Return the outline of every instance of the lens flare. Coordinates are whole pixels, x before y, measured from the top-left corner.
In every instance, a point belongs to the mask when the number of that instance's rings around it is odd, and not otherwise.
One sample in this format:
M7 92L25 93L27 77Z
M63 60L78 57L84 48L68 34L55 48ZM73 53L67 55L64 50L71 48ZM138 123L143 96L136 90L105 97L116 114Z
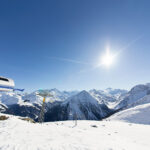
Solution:
M101 65L103 65L107 67L111 66L113 64L115 57L115 55L111 54L109 48L107 48L106 53L102 56L101 61Z

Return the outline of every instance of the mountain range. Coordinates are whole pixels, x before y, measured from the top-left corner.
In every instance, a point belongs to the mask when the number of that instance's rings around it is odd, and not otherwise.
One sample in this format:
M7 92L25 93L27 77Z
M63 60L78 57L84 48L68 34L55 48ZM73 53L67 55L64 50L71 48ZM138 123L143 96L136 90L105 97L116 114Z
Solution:
M47 91L54 96L52 97L47 97L46 101L45 114L45 121L73 120L77 119L80 120L100 120L108 117L112 115L113 117L119 113L127 112L130 108L130 113L133 107L134 110L142 111L142 113L144 109L139 109L140 106L146 104L150 104L150 84L143 84L137 85L133 87L130 91L120 89L116 89L108 88L105 90L99 90L93 89L88 91L82 90L84 91L60 91L57 89L51 89ZM0 93L0 112L21 116L26 117L30 117L35 120L37 120L40 112L42 101L42 96L37 95L37 91L33 91L35 92L29 93L17 94L12 92L6 93ZM124 119L124 115L122 115Z

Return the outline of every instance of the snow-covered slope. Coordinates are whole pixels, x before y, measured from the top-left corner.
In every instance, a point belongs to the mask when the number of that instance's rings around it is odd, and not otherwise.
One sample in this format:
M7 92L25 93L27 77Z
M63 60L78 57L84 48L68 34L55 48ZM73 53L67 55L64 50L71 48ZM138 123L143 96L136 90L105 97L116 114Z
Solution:
M119 98L118 105L117 104L116 109L125 108L123 107L128 107L128 105L132 105L132 104L137 102L137 101L145 96L150 94L150 88L149 84L145 84L147 85L138 85L132 88L128 93L124 95Z
M0 102L6 105L11 105L16 104L20 102L22 102L22 97L19 95L13 92L1 92L0 95Z
M144 104L150 103L150 95L147 95L142 98L138 100L134 103L131 105L128 106L131 107Z
M150 125L150 103L148 103L146 104L138 105L134 107L121 111L115 114L108 119L112 120L118 120L128 122L140 124L146 124Z
M150 150L149 134L150 136L150 126L144 125L131 124L123 122L113 121L78 121L77 126L74 126L74 122L72 121L58 122L38 124L29 123L25 121L17 119L17 117L12 116L8 120L0 121L0 150Z

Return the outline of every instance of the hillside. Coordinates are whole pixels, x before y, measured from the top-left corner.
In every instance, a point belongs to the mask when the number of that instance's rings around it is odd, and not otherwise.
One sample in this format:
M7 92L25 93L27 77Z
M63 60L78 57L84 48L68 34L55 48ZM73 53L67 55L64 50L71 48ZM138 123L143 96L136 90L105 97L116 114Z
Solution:
M110 120L116 120L121 121L119 120L126 122L134 123L139 124L145 124L150 125L150 103L145 104L139 105L138 105L134 107L132 107L128 109L126 109L115 114L108 119Z

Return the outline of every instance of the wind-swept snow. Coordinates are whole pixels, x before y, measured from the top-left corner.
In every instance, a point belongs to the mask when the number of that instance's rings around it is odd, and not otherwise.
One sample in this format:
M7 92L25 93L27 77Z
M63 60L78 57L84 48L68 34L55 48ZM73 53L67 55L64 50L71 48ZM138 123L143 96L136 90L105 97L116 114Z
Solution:
M127 123L123 122L113 121L78 121L78 126L74 127L74 121L58 122L39 124L37 123L35 124L20 120L12 116L8 120L0 121L0 150L150 150L149 134L150 136L150 126L146 125L140 125Z

